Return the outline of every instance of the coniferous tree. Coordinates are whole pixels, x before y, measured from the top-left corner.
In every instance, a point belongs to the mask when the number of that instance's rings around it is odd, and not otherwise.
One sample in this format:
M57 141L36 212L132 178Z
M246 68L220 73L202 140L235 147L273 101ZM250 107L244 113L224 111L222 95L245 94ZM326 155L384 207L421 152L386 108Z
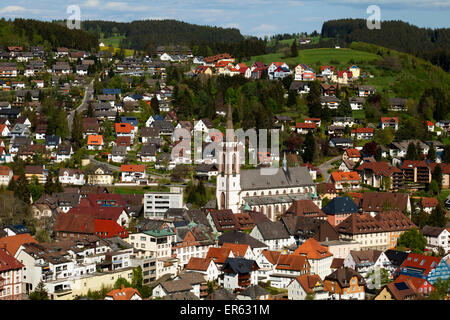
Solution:
M291 53L291 57L297 57L298 55L298 50L296 42L297 42L295 38L292 44L290 49Z
M435 162L437 157L436 148L435 149L433 142L430 147L427 155L427 159L433 162Z
M432 180L436 181L438 185L440 191L442 189L443 175L442 169L440 164L436 164L436 165L432 173Z
M315 156L316 149L316 145L314 137L312 131L309 131L305 138L304 145L303 153L302 157L304 162L307 163L312 163L313 160Z
M407 148L407 152L405 158L407 160L417 160L417 154L416 145L412 142L410 142Z
M29 296L30 300L49 300L48 291L46 290L44 282L41 280L36 287L36 288Z

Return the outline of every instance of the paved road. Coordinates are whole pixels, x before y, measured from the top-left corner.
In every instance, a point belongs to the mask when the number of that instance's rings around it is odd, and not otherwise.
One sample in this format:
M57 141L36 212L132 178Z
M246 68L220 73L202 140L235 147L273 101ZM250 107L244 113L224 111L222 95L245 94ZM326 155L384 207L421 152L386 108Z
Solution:
M69 132L71 133L73 122L75 111L79 113L88 108L88 101L93 99L93 94L94 90L93 87L94 79L89 83L90 84L84 87L85 91L84 96L82 102L79 107L75 110L71 111L68 116Z
M327 171L331 168L333 168L332 163L342 158L340 157L342 156L337 156L333 158L322 164L318 166L318 168L321 172L324 178L324 182L328 182L329 177L330 175Z

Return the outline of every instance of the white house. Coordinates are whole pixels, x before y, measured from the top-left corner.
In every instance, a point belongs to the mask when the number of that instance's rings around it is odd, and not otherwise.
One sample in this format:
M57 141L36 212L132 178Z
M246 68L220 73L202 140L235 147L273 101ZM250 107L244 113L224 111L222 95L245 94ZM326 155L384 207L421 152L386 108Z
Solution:
M288 300L305 300L308 294L314 295L314 300L329 300L329 292L325 290L324 284L321 278L317 275L300 275L302 276L295 277L287 287L288 295Z
M447 228L443 227L436 227L426 226L420 231L427 240L427 248L437 252L439 247L442 247L446 253L450 250L450 233Z
M271 222L264 222L256 224L250 233L250 237L251 236L264 243L269 247L269 250L277 251L289 246L295 244L295 240L293 236L290 236L287 230L284 225L279 221L275 222L269 221Z
M64 184L79 185L84 185L85 183L85 178L84 174L81 170L77 169L65 168L60 170L58 178L60 183Z

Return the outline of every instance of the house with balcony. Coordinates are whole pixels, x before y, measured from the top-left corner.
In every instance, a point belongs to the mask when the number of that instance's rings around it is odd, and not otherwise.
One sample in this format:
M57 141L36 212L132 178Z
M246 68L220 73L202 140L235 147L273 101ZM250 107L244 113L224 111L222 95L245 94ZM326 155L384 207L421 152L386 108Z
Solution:
M219 285L221 285L226 289L233 291L237 289L244 289L252 285L256 285L257 281L256 272L259 268L255 260L249 260L242 258L227 258L224 263L221 270L222 274L219 278Z
M296 277L302 275L310 274L311 266L308 259L304 256L292 254L281 254L278 258L275 267L272 272L268 275L268 279L273 287L281 289L286 289L290 282Z
M409 253L408 257L407 257L399 268L398 273L399 275L403 275L425 279L426 280L433 285L439 277L444 281L450 277L450 267L446 260L436 257L413 253Z
M352 250L347 256L344 260L344 267L349 267L356 271L366 278L369 273L374 270L387 269L390 264L390 261L384 253L383 251L377 250L366 250L354 251Z
M154 256L158 259L165 258L170 258L172 255L172 244L176 239L176 233L168 229L163 229L161 230L149 230L131 234L127 240L135 249L147 252L146 253L145 256Z
M141 181L146 180L147 176L146 173L146 169L145 165L121 165L120 169L121 177L121 181L124 182L131 182L138 183Z

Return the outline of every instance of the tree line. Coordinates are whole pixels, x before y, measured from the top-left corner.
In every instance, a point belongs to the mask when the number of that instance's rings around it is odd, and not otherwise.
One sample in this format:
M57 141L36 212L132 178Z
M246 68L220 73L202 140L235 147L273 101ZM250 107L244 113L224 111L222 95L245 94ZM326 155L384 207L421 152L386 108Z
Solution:
M54 50L58 47L65 47L74 49L90 51L97 48L98 40L95 36L84 31L75 29L68 29L65 25L54 22L47 22L31 19L25 19L17 18L11 21L11 20L0 19L0 45L4 47L9 46L42 46L47 50Z
M351 42L360 41L375 44L415 55L431 62L441 67L446 71L450 71L450 28L431 29L429 28L421 28L402 21L381 21L381 29L375 29L371 30L367 29L366 20L362 19L341 19L327 21L322 25L321 37L328 38L334 38L338 40L341 46L348 46Z

